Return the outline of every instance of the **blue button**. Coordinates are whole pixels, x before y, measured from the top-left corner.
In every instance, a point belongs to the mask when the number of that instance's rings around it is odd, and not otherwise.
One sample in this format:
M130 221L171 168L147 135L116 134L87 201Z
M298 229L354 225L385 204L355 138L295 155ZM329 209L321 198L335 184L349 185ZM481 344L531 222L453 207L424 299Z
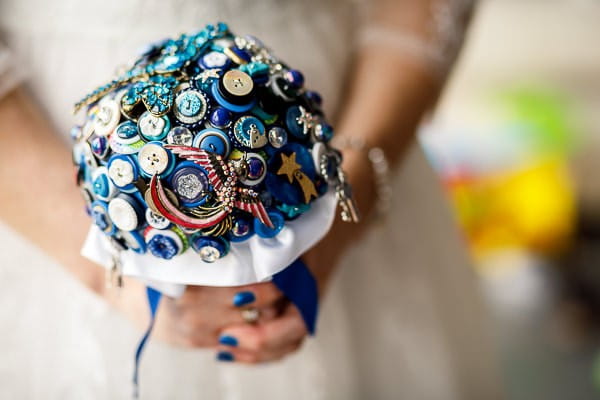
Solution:
M179 163L171 175L170 180L171 187L178 197L182 205L189 207L194 207L204 203L207 197L210 186L206 172L201 166L189 161L184 161Z
M298 89L302 88L304 84L304 77L302 73L298 70L293 69L289 69L284 75L285 78L293 88Z
M305 139L308 135L305 128L303 123L301 123L302 111L300 106L291 106L286 112L286 117L285 119L288 130L291 134L297 138L301 139Z
M229 250L229 243L224 237L204 236L197 234L191 238L191 244L194 249L200 256L203 261L208 263L212 263L225 256Z
M110 236L114 235L117 229L110 218L108 214L108 204L103 201L97 200L91 203L91 216L94 222L99 229L105 234Z
M255 218L254 223L254 228L257 235L263 238L271 238L275 236L283 229L285 222L283 215L277 211L269 211L268 214L275 228L270 228L262 223L259 219Z
M212 85L211 89L211 93L216 102L223 107L228 110L235 113L241 113L246 112L253 108L257 100L253 99L246 104L238 105L230 102L225 99L219 92L219 82L215 80Z
M261 120L253 116L241 116L235 123L233 127L233 132L236 139L241 145L253 149L257 149L265 146L268 142L268 138L265 131L265 127Z
M173 112L178 121L184 124L190 125L192 126L197 124L203 120L207 113L209 105L206 96L200 90L192 89L186 89L181 91L176 95L174 103Z
M171 259L179 253L180 249L175 239L165 235L157 234L152 236L148 242L147 245L148 250L156 257L168 260Z
M212 112L210 118L210 123L214 126L218 128L224 128L228 127L231 123L231 112L221 107L216 107Z
M266 162L262 156L257 153L246 153L246 158L247 172L246 176L241 179L242 183L248 186L253 186L257 185L262 182L266 175L267 171L267 166Z
M275 198L283 203L291 205L296 205L305 203L305 197L300 183L290 171L290 175L284 173L278 174L282 166L283 161L282 154L287 159L293 158L294 162L299 166L298 170L301 172L313 183L316 179L316 172L312 155L305 146L298 143L289 143L278 151L269 158L268 165L268 171L265 181L266 186L268 190ZM290 183L290 176L292 180Z
M99 199L104 200L108 200L114 196L118 191L118 190L109 178L107 168L102 166L103 167L99 167L93 171L91 177L92 191Z
M224 132L214 128L208 128L199 132L194 139L193 146L212 153L218 154L224 157L228 156L230 152L230 142L228 136Z
M136 142L140 140L139 134L137 126L134 122L130 121L126 121L118 125L115 131L117 137L116 139L119 143L126 144L131 144Z
M137 231L120 231L119 235L127 248L139 254L142 254L146 252L146 244L144 239L142 235Z

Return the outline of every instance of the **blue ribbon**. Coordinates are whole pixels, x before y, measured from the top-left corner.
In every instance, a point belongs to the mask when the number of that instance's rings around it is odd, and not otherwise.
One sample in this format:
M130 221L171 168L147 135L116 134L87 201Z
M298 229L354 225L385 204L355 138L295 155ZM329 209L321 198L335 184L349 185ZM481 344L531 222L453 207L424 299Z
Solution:
M135 354L134 373L133 377L134 393L134 398L137 399L139 395L139 368L141 356L146 343L149 338L153 328L158 307L162 294L162 293L150 287L146 287L146 291L150 312L150 322L144 335L138 345Z
M314 336L318 311L318 297L317 282L304 262L298 259L286 268L273 276L273 282L282 292L298 309L310 334ZM138 345L135 354L134 372L133 376L134 394L134 398L138 399L139 393L139 369L141 357L146 344L151 334L162 293L147 286L146 291L150 312L150 321L146 331Z
M273 282L282 292L298 309L304 321L308 331L313 336L316 328L316 322L318 311L318 294L317 283L309 269L303 261L298 259L286 268L273 276Z

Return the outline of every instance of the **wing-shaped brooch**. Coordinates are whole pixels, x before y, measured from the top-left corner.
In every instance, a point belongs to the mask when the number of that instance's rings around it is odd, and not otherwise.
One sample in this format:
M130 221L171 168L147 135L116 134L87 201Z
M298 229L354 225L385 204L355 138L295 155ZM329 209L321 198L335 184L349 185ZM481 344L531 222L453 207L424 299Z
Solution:
M227 163L221 156L194 147L177 145L165 145L165 147L180 157L193 162L203 167L207 172L208 178L213 187L217 197L217 203L212 207L204 209L202 213L196 211L192 213L196 216L189 215L181 211L169 198L158 176L154 174L150 183L150 192L153 203L163 216L175 224L192 229L204 229L216 225L236 208L249 213L260 220L263 224L271 228L275 227L259 197L257 192L247 188L238 186L238 174L232 160Z

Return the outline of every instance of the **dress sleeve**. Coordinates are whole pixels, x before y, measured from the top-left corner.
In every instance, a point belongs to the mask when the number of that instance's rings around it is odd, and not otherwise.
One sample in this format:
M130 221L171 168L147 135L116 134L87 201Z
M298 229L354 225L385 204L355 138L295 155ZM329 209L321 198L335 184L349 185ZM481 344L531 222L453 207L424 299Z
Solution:
M25 73L18 68L16 59L13 52L4 44L0 40L0 99L6 95L20 83L22 82L25 77Z
M444 78L454 63L461 47L464 37L476 0L359 0L362 11L362 18L357 39L357 51L367 46L375 46L384 47L388 51L398 53L410 58Z

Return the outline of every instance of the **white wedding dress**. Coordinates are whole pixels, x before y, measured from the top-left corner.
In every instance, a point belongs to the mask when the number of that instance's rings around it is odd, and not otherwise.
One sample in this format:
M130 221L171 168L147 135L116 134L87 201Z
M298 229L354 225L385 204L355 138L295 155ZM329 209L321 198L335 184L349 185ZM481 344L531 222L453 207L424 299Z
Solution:
M385 224L373 229L345 258L322 308L317 334L298 353L278 363L254 367L214 362L214 352L185 350L150 341L140 370L142 399L493 399L499 396L484 312L464 249L439 186L419 148L411 147L394 179L394 206ZM0 33L15 55L16 71L26 71L28 87L66 141L72 120L72 103L112 76L116 65L130 60L137 49L151 40L174 35L220 20L227 22L235 33L250 33L264 40L281 58L305 73L308 86L321 92L328 113L335 116L358 29L355 3L342 0L138 0L52 0L1 0L0 5ZM100 299L90 293L45 255L0 223L0 399L130 399L133 352L141 333Z

